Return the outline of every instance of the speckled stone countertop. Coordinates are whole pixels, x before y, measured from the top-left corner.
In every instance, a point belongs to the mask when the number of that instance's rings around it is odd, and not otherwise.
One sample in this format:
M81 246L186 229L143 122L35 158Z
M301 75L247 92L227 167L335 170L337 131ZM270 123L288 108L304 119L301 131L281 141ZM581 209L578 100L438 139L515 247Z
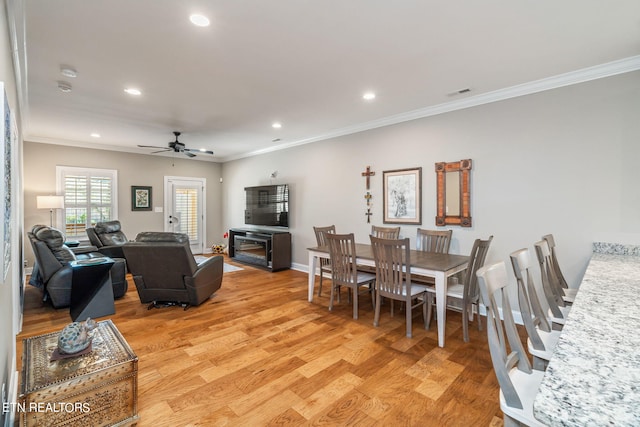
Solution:
M640 426L640 258L638 248L622 245L594 243L594 251L571 311L534 402L534 416L541 422L550 426Z

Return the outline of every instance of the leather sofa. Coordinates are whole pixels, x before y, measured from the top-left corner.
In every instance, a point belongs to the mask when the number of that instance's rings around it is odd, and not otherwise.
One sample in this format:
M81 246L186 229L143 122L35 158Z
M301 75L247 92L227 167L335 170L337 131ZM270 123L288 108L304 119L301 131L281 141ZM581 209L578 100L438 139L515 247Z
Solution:
M189 240L187 234L162 232L144 232L137 235L135 241L126 243L123 247L125 257L142 303L152 303L149 308L157 304L172 303L180 304L186 307L199 305L206 300L221 287L223 272L223 256L208 257L204 262L197 264L189 246Z
M45 225L36 225L27 234L32 246L36 261L29 281L30 285L43 289L43 299L50 299L54 308L68 307L70 302L72 279L72 267L68 264L72 261L105 256L92 246L75 248L71 249L64 244L65 238L61 231ZM119 298L125 295L128 288L126 277L126 261L122 258L114 258L115 263L110 270L111 279L113 288L114 298Z
M91 244L97 248L97 250L106 256L114 258L124 258L122 247L128 241L126 236L121 229L121 224L119 220L112 220L114 221L100 222L95 225L95 227L86 228L87 235Z

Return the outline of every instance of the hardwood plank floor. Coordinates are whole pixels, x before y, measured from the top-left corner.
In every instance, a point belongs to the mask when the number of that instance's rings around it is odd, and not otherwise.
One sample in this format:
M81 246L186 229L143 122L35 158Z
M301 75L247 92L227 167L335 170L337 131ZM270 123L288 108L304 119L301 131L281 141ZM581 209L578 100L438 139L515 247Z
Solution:
M470 343L463 343L460 314L452 311L447 313L446 348L438 348L435 321L428 332L423 329L419 312L414 319L413 338L405 338L404 313L396 309L395 318L383 309L379 328L373 327L373 312L369 297L360 298L360 319L354 320L345 293L332 312L328 311L328 279L322 297L316 296L313 303L307 302L307 274L292 270L273 273L228 261L245 269L225 274L222 287L209 301L185 311L178 307L147 310L147 305L140 303L134 284L130 279L128 293L116 302L116 314L110 317L139 357L138 403L141 426L268 426L272 425L451 426L502 426L502 416L498 402L498 385L492 368L485 330L479 332L475 324L470 327ZM60 330L71 321L67 309L56 310L41 301L41 291L26 285L23 329L18 338L18 351L21 355L23 338Z

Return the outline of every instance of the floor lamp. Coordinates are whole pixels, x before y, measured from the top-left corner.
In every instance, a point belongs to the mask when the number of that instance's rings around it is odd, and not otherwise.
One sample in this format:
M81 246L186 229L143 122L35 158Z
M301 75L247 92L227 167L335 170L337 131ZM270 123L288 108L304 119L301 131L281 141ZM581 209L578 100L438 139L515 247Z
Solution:
M64 196L54 195L56 196L37 196L37 209L50 209L50 225L52 228L53 216L53 209L64 209Z

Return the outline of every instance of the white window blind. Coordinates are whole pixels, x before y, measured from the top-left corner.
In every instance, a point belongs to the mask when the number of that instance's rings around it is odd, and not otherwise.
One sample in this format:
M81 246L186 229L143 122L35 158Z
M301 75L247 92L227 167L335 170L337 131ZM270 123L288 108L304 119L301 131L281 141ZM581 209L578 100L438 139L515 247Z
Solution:
M59 193L64 195L65 207L63 211L62 218L65 233L67 238L86 238L86 228L94 226L97 222L108 221L117 218L117 170L111 170L57 166L57 184Z

